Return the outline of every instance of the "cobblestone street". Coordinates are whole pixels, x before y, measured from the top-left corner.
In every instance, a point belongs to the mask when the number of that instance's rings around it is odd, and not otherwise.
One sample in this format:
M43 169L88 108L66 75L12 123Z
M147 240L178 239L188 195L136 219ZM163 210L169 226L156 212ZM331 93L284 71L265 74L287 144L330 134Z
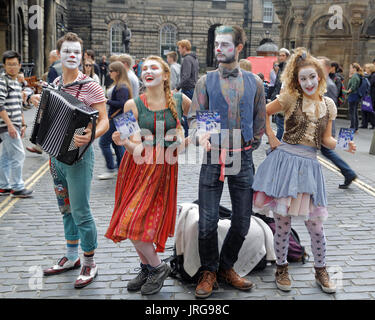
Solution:
M49 171L33 186L34 191L33 198L20 200L0 217L0 298L52 298L75 299L133 299L194 300L194 285L184 284L172 278L168 278L160 293L147 297L138 293L129 293L126 288L127 282L134 277L139 266L137 255L129 240L116 244L104 237L112 214L114 198L115 180L98 180L96 176L104 170L104 161L96 141L95 146L96 161L91 196L92 210L97 223L99 245L95 257L99 267L99 275L92 284L81 290L74 289L73 284L80 270L71 271L61 275L47 278L40 277L43 269L55 263L65 251L65 244L62 221L57 206ZM324 167L328 196L330 217L324 225L327 239L327 264L332 275L340 286L336 294L330 295L324 293L315 285L312 256L307 264L293 263L289 266L293 282L293 290L287 294L277 289L274 282L274 266L267 266L265 270L250 273L247 277L256 284L252 292L240 292L222 284L209 300L255 299L268 300L308 300L375 299L375 241L373 233L375 222L374 212L375 204L375 197L354 184L347 190L338 190L338 184L344 180L341 175ZM197 199L199 170L199 165L187 164L180 164L179 171L178 202L191 202ZM24 172L25 180L49 159L46 154L39 156L28 154ZM310 255L310 238L302 221L294 220L293 225ZM266 146L263 138L263 145L253 154L256 167L264 159ZM167 250L161 257L166 258L173 253L174 238L170 238L167 243ZM230 209L229 191L225 188L221 203ZM0 211L5 209L1 202Z

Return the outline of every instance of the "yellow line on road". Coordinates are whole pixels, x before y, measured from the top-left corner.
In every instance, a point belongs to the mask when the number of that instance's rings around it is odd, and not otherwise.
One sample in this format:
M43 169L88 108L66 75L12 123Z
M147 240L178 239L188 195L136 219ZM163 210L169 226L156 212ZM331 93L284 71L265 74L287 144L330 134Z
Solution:
M49 161L48 161L42 165L36 172L25 181L25 187L31 188L36 182L40 180L40 179L49 169ZM0 210L1 208L0 214L0 218L14 206L20 199L21 198L13 198L9 196L5 198L5 200L0 203Z
M357 179L352 182L352 183L370 195L374 197L375 197L375 188L369 185L362 181L357 178ZM339 169L334 165L329 162L318 156L318 159L321 163L324 166L328 169L340 175L341 175L341 173Z

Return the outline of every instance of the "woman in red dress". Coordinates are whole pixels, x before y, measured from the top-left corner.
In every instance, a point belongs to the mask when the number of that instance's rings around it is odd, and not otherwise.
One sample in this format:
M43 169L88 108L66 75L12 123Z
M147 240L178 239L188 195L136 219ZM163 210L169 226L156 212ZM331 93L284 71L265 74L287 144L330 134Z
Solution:
M158 56L149 56L143 64L141 77L146 87L145 93L135 99L128 100L124 107L124 112L132 111L141 129L141 133L136 133L128 139L121 140L119 131L113 134L113 141L119 145L124 145L127 151L124 156L120 166L117 180L114 212L105 236L115 242L127 239L131 240L141 260L141 270L135 279L130 280L127 287L130 292L140 290L142 294L147 295L159 292L170 272L169 266L160 259L157 252L163 252L167 238L174 235L177 205L177 187L178 167L177 158L178 154L188 142L184 137L184 133L180 122L183 114L187 115L192 100L180 93L172 94L170 87L170 67Z

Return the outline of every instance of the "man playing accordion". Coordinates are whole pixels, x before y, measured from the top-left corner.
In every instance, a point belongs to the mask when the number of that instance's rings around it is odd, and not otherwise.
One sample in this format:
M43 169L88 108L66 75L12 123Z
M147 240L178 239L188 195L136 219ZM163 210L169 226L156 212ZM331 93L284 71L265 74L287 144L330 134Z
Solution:
M62 213L65 237L67 242L67 253L53 266L43 271L45 276L60 274L66 271L81 267L81 263L78 253L79 240L83 252L84 252L81 271L75 283L75 288L81 288L91 283L97 274L97 266L94 260L94 252L97 247L97 233L95 221L91 213L89 202L90 196L90 189L94 165L94 154L92 144L80 160L72 165L65 164L51 155L50 162L50 170L53 178L55 191L59 208ZM68 33L57 41L57 50L62 62L63 75L53 81L56 86L62 85L61 90L72 95L90 107L99 112L95 135L96 139L108 131L109 125L106 109L106 100L103 90L100 85L93 81L79 85L65 86L74 82L91 79L78 70L82 57L82 40L74 33ZM81 147L91 142L92 131L90 125L84 130L83 135L74 135L74 142L76 147Z

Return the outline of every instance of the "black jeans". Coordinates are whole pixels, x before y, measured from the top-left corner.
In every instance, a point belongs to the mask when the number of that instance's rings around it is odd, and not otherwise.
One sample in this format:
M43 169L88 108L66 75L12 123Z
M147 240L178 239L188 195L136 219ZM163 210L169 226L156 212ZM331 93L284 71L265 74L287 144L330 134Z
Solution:
M367 128L368 126L369 121L372 126L373 129L375 126L375 113L370 112L362 110L362 120L361 127Z
M218 270L219 266L225 270L231 269L238 258L238 254L249 230L252 211L252 199L253 193L252 188L254 169L252 158L252 150L238 152L240 159L240 170L238 174L234 175L226 175L232 204L232 211L231 226L227 233L222 246L221 252L219 257L218 242L218 236L219 206L224 183L219 180L220 174L220 164L210 164L210 152L207 153L207 164L202 164L199 182L199 251L201 263L201 270L208 270L214 272Z
M359 101L354 101L356 102L349 102L349 110L350 124L350 128L354 129L357 131L359 126L358 113L358 107Z

